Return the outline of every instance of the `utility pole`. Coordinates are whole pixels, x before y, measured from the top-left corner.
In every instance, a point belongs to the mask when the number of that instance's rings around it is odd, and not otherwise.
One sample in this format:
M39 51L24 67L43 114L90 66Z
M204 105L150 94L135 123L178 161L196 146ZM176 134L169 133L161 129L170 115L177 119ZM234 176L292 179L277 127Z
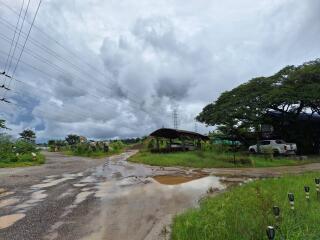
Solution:
M178 129L178 107L176 106L174 106L172 115L173 121L173 125L174 129Z
M194 128L194 132L198 133L198 129L197 122L195 120Z

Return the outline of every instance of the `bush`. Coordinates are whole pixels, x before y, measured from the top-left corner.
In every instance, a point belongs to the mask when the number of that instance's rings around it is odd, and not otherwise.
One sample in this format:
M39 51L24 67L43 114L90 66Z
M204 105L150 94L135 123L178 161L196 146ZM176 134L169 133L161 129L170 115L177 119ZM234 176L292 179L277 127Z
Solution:
M116 152L122 150L124 147L125 146L122 141L115 141L110 143L110 147L111 151L115 151Z
M39 151L36 149L36 145L28 141L24 140L19 140L15 142L12 140L10 136L2 135L0 137L0 167L4 167L34 165L44 163L44 156L43 156L37 152ZM36 153L37 155L36 157L32 156L32 153Z
M85 143L80 143L78 144L77 144L75 148L73 150L76 154L81 155L92 152L90 148L89 149L89 145Z
M32 152L36 153L38 150L36 149L36 145L28 141L24 140L18 140L14 145L14 152L17 153L21 154L32 153Z
M231 148L229 145L223 144L211 144L211 151L215 152L219 154L226 153L226 152L230 152Z

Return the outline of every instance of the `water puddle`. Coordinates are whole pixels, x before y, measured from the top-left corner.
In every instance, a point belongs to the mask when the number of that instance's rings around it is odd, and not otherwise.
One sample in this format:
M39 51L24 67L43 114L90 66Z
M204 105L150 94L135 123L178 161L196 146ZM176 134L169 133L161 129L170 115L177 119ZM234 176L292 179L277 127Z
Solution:
M84 187L88 185L86 184L81 184L83 183L79 184L80 183L76 184L73 184L74 187Z
M15 198L8 198L10 199L1 200L0 203L0 208L6 207L12 205L13 205L19 202L19 199Z
M18 221L25 217L25 214L11 214L13 215L8 215L0 217L0 229L4 229L11 226L12 225Z
M47 194L43 193L47 191L46 190L38 190L40 191L36 191L31 194L31 198L30 199L26 201L21 204L18 205L14 208L17 210L21 210L18 212L26 212L26 210L34 206L39 202L43 201L47 196Z
M75 179L71 177L63 177L65 178L55 179L57 180L53 180L49 179L51 180L45 182L45 183L34 185L30 188L38 189L42 188L46 188L54 186L60 183L64 182L68 180Z
M80 184L90 183L94 183L97 182L97 179L92 176L90 176L83 178L80 182Z
M12 195L16 192L2 192L4 193L0 193L0 197L5 197L11 195Z
M183 176L165 175L160 175L158 176L154 176L153 179L157 181L159 183L166 185L175 185L184 183L192 181L198 179L205 177L201 175L189 176Z
M80 192L76 197L75 202L74 200L74 204L78 205L79 204L86 200L87 198L88 197L95 192Z

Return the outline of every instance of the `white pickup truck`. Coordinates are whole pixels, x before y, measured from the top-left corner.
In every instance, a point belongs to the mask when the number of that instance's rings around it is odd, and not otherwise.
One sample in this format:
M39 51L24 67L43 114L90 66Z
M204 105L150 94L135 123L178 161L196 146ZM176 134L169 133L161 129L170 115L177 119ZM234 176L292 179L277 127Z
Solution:
M284 155L295 154L297 150L297 147L295 143L287 143L283 140L263 140L258 142L258 144L254 145L250 146L249 148L249 152L252 153L270 153L271 149L273 152L273 153L277 155L280 154ZM259 143L259 151L258 149L258 145Z

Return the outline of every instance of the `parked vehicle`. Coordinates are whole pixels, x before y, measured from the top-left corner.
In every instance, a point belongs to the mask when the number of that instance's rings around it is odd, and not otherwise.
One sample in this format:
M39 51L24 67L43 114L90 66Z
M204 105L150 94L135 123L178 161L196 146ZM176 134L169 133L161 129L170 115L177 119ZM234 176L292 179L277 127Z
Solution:
M249 152L252 153L270 153L271 150L276 155L280 154L284 155L295 154L297 150L297 147L295 143L287 143L283 140L261 140L263 141L259 141L258 144L250 146L249 148ZM259 148L258 146L259 144Z

